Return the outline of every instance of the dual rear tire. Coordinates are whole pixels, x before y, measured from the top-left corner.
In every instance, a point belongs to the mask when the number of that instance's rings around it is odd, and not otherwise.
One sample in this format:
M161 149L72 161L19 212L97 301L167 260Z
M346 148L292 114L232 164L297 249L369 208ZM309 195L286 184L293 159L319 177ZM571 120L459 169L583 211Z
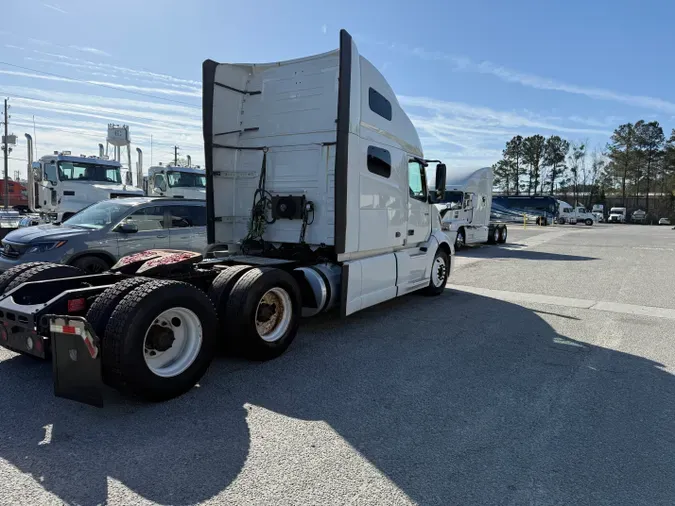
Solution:
M250 359L267 360L281 355L293 341L299 324L301 305L300 290L296 281L290 274L279 269L234 266L226 269L215 278L207 294L190 284L176 281L137 277L126 279L105 290L89 308L87 319L101 340L103 377L106 384L122 392L152 401L164 401L184 394L196 385L206 372L221 343L227 343Z

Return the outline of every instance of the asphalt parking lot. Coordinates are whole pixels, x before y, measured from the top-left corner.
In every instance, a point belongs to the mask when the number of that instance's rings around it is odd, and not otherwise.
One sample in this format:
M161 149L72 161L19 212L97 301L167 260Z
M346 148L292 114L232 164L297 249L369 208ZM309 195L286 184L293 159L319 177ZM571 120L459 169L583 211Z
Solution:
M197 389L174 401L150 406L109 393L103 410L53 398L50 365L0 350L0 504L24 505L59 504L243 504L604 505L675 505L675 229L663 227L600 224L596 226L511 227L506 247L488 246L459 252L446 294L433 298L411 295L358 313L342 321L330 316L306 323L288 353L275 361L256 364L220 357Z

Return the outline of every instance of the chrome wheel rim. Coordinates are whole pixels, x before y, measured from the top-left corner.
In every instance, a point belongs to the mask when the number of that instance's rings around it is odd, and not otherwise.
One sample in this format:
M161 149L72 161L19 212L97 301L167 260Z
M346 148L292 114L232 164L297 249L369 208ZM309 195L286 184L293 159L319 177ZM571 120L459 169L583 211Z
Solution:
M457 249L461 248L464 244L464 237L463 232L458 232L456 239L456 249Z
M152 373L160 377L168 378L178 376L190 367L196 359L201 349L203 337L202 325L198 316L191 310L181 307L176 307L164 311L156 317L146 332L144 340L144 361Z
M278 287L274 287L267 291L261 298L256 309L255 320L256 331L263 340L271 343L279 340L284 336L291 324L292 316L292 303L290 295L285 289Z
M435 287L439 287L445 284L447 273L447 268L446 263L441 256L435 258L432 268L432 281Z

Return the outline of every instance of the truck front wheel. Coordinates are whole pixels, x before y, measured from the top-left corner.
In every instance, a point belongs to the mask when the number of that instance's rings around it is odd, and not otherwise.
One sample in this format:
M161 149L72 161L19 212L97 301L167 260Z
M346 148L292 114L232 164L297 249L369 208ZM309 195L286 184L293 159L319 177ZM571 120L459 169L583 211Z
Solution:
M436 253L432 264L430 276L430 281L424 293L427 295L439 295L444 291L448 278L450 267L450 260L448 255L443 249L438 249Z
M458 251L462 249L466 244L466 237L465 232L463 228L460 228L457 233L455 241L455 251Z
M161 401L176 397L190 390L203 376L215 354L217 327L216 312L207 295L196 287L182 282L163 280L155 280L142 284L127 294L112 313L102 340L102 359L104 379L109 385L124 392L154 401Z
M298 329L302 306L299 286L290 274L280 269L264 267L250 269L240 278L231 290L227 304L225 322L239 351L249 358L256 360L266 360L278 357L287 349L295 337Z

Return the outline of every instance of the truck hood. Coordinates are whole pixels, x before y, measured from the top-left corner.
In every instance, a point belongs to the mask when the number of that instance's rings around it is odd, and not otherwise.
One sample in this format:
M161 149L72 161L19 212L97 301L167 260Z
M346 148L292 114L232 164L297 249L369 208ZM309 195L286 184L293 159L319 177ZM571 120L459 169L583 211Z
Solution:
M206 192L204 188L186 188L176 187L171 189L170 195L180 198L206 200Z
M66 240L75 236L85 235L91 232L91 230L77 227L71 227L64 225L59 226L51 225L37 225L28 227L20 228L9 233L5 236L4 240L8 242L20 244L29 244L50 241Z
M90 186L102 192L117 193L123 193L131 195L139 196L143 196L144 194L143 190L140 189L133 186L129 186L120 184L95 184Z

